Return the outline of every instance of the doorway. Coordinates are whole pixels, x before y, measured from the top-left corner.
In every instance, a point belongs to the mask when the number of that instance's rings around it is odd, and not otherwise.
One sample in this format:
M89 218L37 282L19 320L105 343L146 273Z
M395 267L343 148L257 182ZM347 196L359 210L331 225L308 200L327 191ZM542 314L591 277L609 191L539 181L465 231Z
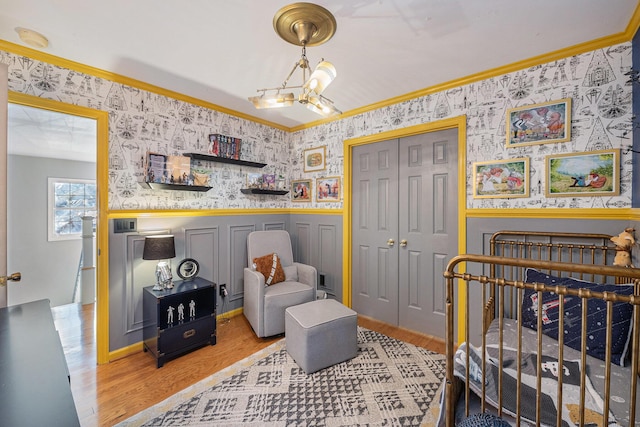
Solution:
M350 199L349 208L351 241L349 241L351 304L356 312L392 325L417 331L441 338L445 338L445 298L443 273L447 263L459 250L459 227L458 154L460 142L458 126L448 125L430 132L422 127L411 128L406 134L350 146Z
M95 143L96 153L95 164L96 176L96 184L98 189L97 200L96 241L96 301L95 305L96 321L96 346L97 350L96 359L98 364L107 363L109 359L109 352L108 279L108 226L107 218L108 158L108 112L69 104L10 91L8 99L10 103L25 106L92 119L96 124L96 139ZM38 263L37 259L29 258L30 262L34 264ZM12 185L10 175L7 179L7 185ZM11 253L12 248L8 246L8 253ZM41 217L40 221L47 221ZM28 205L23 209L29 209ZM27 277L23 275L23 280Z
M48 298L51 308L80 301L81 279L85 279L85 287L94 285L96 280L86 273L95 273L93 259L83 261L82 216L96 217L97 209L96 186L96 168L97 128L96 119L9 102L8 108L8 224L8 262L11 268L22 273L23 281L8 285L8 305L14 305ZM93 299L94 292L85 292L81 299Z

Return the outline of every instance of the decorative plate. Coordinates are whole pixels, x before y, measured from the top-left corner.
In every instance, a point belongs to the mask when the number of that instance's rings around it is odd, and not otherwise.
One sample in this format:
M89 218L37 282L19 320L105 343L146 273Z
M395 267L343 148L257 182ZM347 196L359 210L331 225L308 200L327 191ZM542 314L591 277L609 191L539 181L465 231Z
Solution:
M192 279L196 277L199 272L199 263L195 259L189 258L181 260L177 267L177 274L181 279L186 280Z

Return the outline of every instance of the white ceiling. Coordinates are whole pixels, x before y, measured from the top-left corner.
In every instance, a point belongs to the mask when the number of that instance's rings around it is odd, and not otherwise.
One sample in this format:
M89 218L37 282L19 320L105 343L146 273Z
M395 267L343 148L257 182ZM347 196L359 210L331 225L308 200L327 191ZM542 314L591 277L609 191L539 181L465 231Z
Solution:
M96 120L25 106L9 103L8 110L8 154L41 157L91 162L95 162L97 157L97 125Z
M0 38L21 45L15 27L33 29L47 36L50 42L46 53L132 78L288 127L309 123L322 118L300 105L272 110L256 110L246 97L257 95L256 89L280 86L301 53L301 48L280 39L273 29L272 19L277 10L292 2L285 0L113 0L106 2L79 0L0 0ZM332 62L337 70L337 78L323 93L343 112L381 102L429 87L603 37L624 32L637 5L638 0L539 0L526 2L509 0L316 0L335 15L338 27L335 36L323 45L306 49L312 67L323 58ZM301 84L294 75L290 84Z

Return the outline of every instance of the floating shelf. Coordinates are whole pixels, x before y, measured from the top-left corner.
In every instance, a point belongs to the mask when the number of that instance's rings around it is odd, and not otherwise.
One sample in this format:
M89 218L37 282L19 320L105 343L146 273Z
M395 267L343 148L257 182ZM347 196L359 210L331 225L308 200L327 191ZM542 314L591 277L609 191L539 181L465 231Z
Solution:
M233 164L252 167L261 168L265 167L267 165L265 163L261 163L243 160L239 160L233 159L214 156L206 154L196 153L183 153L183 155L195 159L208 161L222 163Z
M206 192L213 187L203 186L186 185L176 184L151 183L143 182L139 183L144 187L149 188L155 190L176 190L187 191Z
M256 189L250 189L244 188L240 190L244 194L253 194L274 195L284 195L289 193L289 191L287 190L278 190Z

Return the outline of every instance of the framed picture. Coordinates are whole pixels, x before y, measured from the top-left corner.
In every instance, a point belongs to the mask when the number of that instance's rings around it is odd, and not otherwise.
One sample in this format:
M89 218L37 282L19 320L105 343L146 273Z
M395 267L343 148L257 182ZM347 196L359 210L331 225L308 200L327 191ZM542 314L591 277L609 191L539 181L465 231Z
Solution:
M341 197L341 192L340 177L332 177L318 178L316 181L316 202L331 202L340 201Z
M507 112L506 122L507 126L507 147L516 147L520 146L547 143L565 142L570 140L571 136L571 98L567 98L556 101L531 105L510 109Z
M263 174L262 181L262 189L269 190L275 190L276 188L276 178L275 174Z
M562 197L619 195L620 189L620 149L612 150L602 150L580 153L550 155L546 157L545 165L546 169L545 176L546 186L546 197Z
M292 202L311 202L312 186L312 180L309 179L305 180L293 180L291 183L291 198Z
M247 173L247 185L246 183L247 188L254 189L258 189L262 188L263 180L263 174L259 173Z
M529 158L517 158L508 160L477 162L473 163L473 198L502 198L525 197L529 197Z
M303 158L304 164L304 172L312 172L324 170L326 167L326 146L322 146L320 147L304 150L304 154Z

